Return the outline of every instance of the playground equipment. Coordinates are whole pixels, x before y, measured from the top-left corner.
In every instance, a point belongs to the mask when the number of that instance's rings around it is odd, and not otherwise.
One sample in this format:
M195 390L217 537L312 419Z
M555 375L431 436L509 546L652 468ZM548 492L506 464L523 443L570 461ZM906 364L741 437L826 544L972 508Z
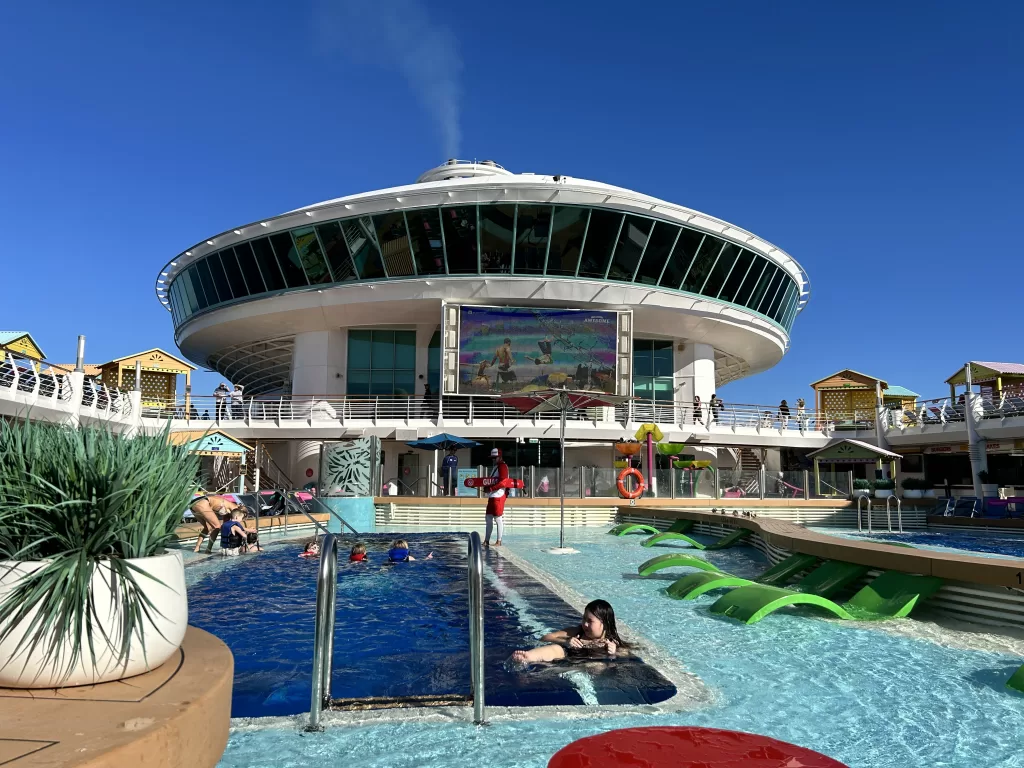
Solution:
M668 553L654 558L645 562L638 567L639 575L646 576L663 569L674 567L690 567L720 573L717 567L708 561L694 555L683 553Z
M651 490L652 494L657 495L656 475L654 459L654 443L663 441L664 435L656 424L644 423L638 430L635 435L637 441L646 441L646 469L648 477L647 485Z

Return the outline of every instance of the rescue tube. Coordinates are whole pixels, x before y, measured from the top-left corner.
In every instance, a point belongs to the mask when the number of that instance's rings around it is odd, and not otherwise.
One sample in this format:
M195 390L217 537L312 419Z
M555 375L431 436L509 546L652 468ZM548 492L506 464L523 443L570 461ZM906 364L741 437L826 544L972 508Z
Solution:
M634 499L638 498L645 492L646 488L642 473L637 469L632 467L628 467L619 473L617 481L617 488L621 497L625 499ZM625 479L630 476L635 476L636 480L636 486L634 490L628 491L625 485Z

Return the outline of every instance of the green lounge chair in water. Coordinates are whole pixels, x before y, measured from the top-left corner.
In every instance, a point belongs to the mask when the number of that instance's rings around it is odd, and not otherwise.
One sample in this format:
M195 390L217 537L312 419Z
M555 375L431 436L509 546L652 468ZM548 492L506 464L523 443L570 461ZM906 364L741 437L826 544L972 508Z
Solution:
M887 571L856 593L846 604L839 605L828 598L858 580L868 571L868 567L828 560L799 582L798 589L787 589L761 584L741 586L723 596L711 606L711 612L732 617L749 624L756 623L769 614L788 605L805 605L814 606L846 620L879 620L906 617L919 602L935 593L942 586L942 580L936 577L911 575L895 571Z
M718 568L708 561L694 555L681 552L673 552L656 557L641 564L638 569L639 575L646 576L663 569L674 567L689 567L719 573Z
M692 600L712 590L742 586L758 583L774 585L780 585L785 583L796 574L818 563L819 559L812 555L797 553L773 565L753 580L735 576L729 574L703 571L686 575L668 587L667 592L671 598L685 600Z
M607 533L620 536L636 533L645 533L656 534L661 532L658 529L650 525L625 523L616 526Z
M688 543L691 547L704 550L705 546L686 534L681 532L668 531L659 533L641 542L643 547L648 548L667 541L682 541Z
M742 528L736 528L721 539L707 546L706 549L711 550L716 550L728 548L744 540L754 532L750 529Z
M1024 664L1016 670L1016 671L1007 681L1006 686L1019 692L1024 693Z

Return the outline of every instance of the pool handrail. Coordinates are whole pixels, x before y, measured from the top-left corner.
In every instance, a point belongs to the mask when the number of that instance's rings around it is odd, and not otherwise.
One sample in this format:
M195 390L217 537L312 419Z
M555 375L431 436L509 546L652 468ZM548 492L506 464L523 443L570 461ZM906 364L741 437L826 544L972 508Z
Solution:
M305 731L320 731L324 728L320 723L321 714L325 704L330 702L336 603L338 548L337 537L329 532L322 540L320 547L320 559L317 582L312 681L311 707L309 723L306 727Z
M865 502L867 505L867 516L868 530L869 534L872 533L871 506L871 503L869 498L865 496L858 496L857 503L857 519L858 531L862 531L861 511L862 507L860 503Z
M474 723L480 725L486 723L485 713L484 648L483 581L483 564L482 543L478 532L474 531L469 534L468 551L469 568L468 572L471 675Z
M349 523L334 510L328 506L317 496L312 496L311 499L331 517L338 520L342 529L342 535L346 527L353 535L358 536L359 532ZM295 506L315 524L318 530L322 529L325 534L328 529L317 521L303 508L301 504L296 503Z
M892 501L895 500L897 508L897 514L898 532L903 533L902 523L901 504L900 499L895 495L886 498L886 507L889 532L892 532L891 519L891 510L890 506Z

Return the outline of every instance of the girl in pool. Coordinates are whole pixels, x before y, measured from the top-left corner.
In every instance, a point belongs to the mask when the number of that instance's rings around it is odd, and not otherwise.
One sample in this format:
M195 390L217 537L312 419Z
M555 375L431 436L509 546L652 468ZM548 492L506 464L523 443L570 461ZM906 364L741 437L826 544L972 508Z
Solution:
M513 660L520 663L551 662L567 658L600 655L616 656L619 652L630 647L618 636L613 608L608 602L599 599L593 601L586 606L582 620L579 626L553 632L543 636L542 640L552 643L529 650L515 651L512 655Z
M388 554L388 560L393 563L415 561L416 558L411 555L407 541L403 539L398 539L393 542ZM432 552L425 558L426 559L432 559Z
M319 546L318 541L316 539L306 542L303 552L298 557L302 558L319 557Z
M368 562L366 557L367 553L366 545L361 543L356 543L351 550L349 560L350 563L357 562Z

